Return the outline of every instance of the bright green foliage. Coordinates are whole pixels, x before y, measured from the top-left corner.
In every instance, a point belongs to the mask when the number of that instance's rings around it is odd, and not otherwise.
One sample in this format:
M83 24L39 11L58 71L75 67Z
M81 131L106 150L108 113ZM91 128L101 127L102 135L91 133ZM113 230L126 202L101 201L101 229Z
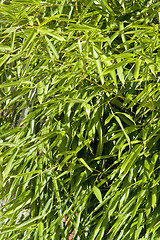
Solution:
M114 240L159 239L160 235L160 152L160 73L160 51L159 30L160 2L155 0L146 1L142 0L48 0L44 1L36 0L1 0L0 9L0 102L1 106L0 115L0 199L6 202L0 209L0 240L8 239L25 240L68 240L69 235L74 231L74 239L81 240Z

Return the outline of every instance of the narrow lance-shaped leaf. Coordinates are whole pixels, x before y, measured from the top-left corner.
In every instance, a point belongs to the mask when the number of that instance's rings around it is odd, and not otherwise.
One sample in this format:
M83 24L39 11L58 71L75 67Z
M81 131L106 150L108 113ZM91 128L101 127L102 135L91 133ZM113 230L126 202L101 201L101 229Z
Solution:
M11 156L3 172L3 177L5 180L8 176L8 175L13 167L13 162L17 154L19 149L17 149L13 155L14 156Z
M53 53L57 60L58 58L59 60L59 56L55 48L50 40L45 36L46 41L51 49Z
M134 74L135 79L137 80L139 76L140 67L141 63L141 59L137 59L136 62L136 64Z
M44 228L43 223L43 222L41 221L38 226L39 234L39 240L44 240L43 235Z
M43 82L41 81L37 83L37 88L38 100L41 105L43 101Z
M59 17L63 14L58 14L50 17L46 17L46 19L39 25L42 26L46 24L51 21L58 19L59 19Z
M92 170L83 158L79 158L78 160L90 171L92 172Z
M0 58L0 67L5 63L10 56L9 54L5 54L4 56Z
M108 114L110 115L106 118L105 123L105 125L109 123L113 117L113 115L112 114Z
M60 41L67 41L64 39L65 38L56 33L51 29L45 28L38 28L38 32L42 35L48 35L54 38L55 39L59 40Z
M2 168L1 163L0 164L0 192L2 190L3 182Z
M140 144L137 146L136 144L132 150L131 148L131 152L129 156L130 157L127 157L124 161L124 162L121 167L120 173L122 174L122 172L124 176L128 173L131 167L135 162L137 158L138 158L140 153L143 148L144 147Z
M125 130L123 127L123 126L119 117L114 115L114 117L120 126L127 140L129 145L130 145L130 139Z
M153 210L155 208L157 201L157 186L154 186L152 190L152 204Z
M104 84L104 77L102 73L102 66L100 60L98 59L99 57L95 49L94 48L93 46L93 55L96 60L95 60L97 67L100 78L102 85Z
M21 51L21 52L25 50L35 38L37 34L37 32L33 29L31 29L31 31L27 38L22 46Z
M13 52L15 41L16 30L12 32L11 37L11 49Z
M126 60L122 61L120 60L122 59L117 59L118 64L117 65L119 64L120 66L117 67L117 73L122 84L124 86L125 81L124 76L123 67L122 66L124 65L120 64L124 62L124 64Z
M101 192L98 187L94 186L93 189L93 191L96 197L99 201L100 202L102 202L102 196Z
M112 77L116 87L117 85L117 78L116 74L115 69L110 69L108 73L110 73L110 74ZM106 66L107 67L111 66L114 64L109 60L108 59L106 56L102 55L102 59L104 63Z

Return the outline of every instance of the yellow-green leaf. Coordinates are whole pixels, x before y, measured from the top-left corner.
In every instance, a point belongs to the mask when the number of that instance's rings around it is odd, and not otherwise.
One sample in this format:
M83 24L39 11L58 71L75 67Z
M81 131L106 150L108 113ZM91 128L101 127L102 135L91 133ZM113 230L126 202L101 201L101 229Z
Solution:
M141 63L141 59L137 59L136 62L136 64L134 74L134 78L137 80L139 76L140 65Z
M93 188L93 191L96 197L99 201L100 202L102 202L102 195L100 189L99 191L99 187L98 189L95 185Z
M83 158L79 158L78 160L90 171L92 172L92 170L84 160Z
M37 88L38 100L41 105L43 101L43 82L41 81L37 83Z

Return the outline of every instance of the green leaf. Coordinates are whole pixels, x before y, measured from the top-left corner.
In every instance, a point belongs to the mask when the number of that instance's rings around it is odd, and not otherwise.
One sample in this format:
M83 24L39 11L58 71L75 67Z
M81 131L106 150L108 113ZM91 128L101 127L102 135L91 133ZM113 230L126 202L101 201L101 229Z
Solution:
M51 49L56 59L59 59L59 56L55 48L50 40L45 36L46 41L49 46Z
M43 237L43 233L44 229L43 222L41 221L38 226L39 234L39 240L43 240L44 238Z
M93 191L96 197L99 201L100 202L102 202L102 196L101 192L98 187L94 186L93 189Z
M98 31L98 29L93 27L86 24L81 25L77 24L70 24L70 27L68 27L70 31L71 30L84 31Z
M126 138L129 145L130 145L130 139L125 130L123 127L123 126L119 117L114 115L113 115L116 120L121 128Z
M105 125L109 123L113 117L113 115L112 114L108 114L110 115L106 118L105 123Z
M105 75L109 73L110 71L118 69L118 73L120 74L121 73L123 77L123 70L122 66L123 66L129 63L135 62L135 59L133 58L129 58L131 59L127 59L120 61L120 60L119 58L118 63L114 64L111 64L113 65L108 67L103 71L103 75ZM124 83L124 80L121 82Z
M97 67L100 78L102 85L104 84L104 76L102 74L102 68L100 60L97 58L99 58L97 53L95 49L94 48L93 46L93 55L96 60L95 59Z
M28 47L35 38L37 34L37 32L33 29L31 29L30 33L26 39L23 45L22 44L21 52L22 52L28 48Z
M43 82L41 81L37 83L37 88L38 100L41 105L43 101Z
M0 50L4 52L5 51L11 51L11 47L4 45L1 44L0 46Z
M134 74L135 79L137 80L139 76L140 67L141 63L141 59L137 59L136 62L136 64Z
M0 58L0 67L5 63L10 56L9 54L5 54L4 56Z
M13 162L17 154L19 149L18 148L16 152L15 150L15 152L11 158L9 160L3 172L3 176L4 180L7 178L10 172L13 167L14 163L13 165Z
M159 109L160 101L159 93L160 87L159 77L160 69L159 31L159 1L107 1L103 0L67 1L14 0L10 1L3 0L0 4L0 110L0 235L0 239L24 240L49 239L57 240L64 239L115 240L140 239L144 238L151 240L159 238L159 188L160 180L159 173L160 113Z
M119 197L121 196L117 195L113 197L110 202L108 208L108 216L109 220L110 218L114 212L117 206L119 201Z
M129 155L124 161L122 165L120 170L120 174L122 174L122 172L124 176L128 173L130 169L133 165L139 156L140 153L143 148L143 147L140 143L139 145L135 145L133 149L132 149L130 154Z
M48 35L54 38L55 39L62 41L66 41L63 37L56 33L51 29L45 28L38 28L38 32L39 31L41 35Z
M156 206L157 200L157 186L154 186L152 190L152 204L153 210Z
M56 20L66 22L76 22L76 21L71 19L60 17L64 15L63 14L56 14L58 15L54 15L50 17L44 17L47 19L45 20L39 25L42 26L54 20Z
M92 170L88 165L83 158L79 158L78 160L90 171L92 172Z

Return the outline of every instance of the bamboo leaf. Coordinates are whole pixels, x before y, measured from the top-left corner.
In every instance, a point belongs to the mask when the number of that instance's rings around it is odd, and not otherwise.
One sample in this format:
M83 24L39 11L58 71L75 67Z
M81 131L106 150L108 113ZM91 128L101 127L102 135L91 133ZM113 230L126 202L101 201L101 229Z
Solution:
M137 80L139 76L140 67L141 63L141 59L137 59L136 62L136 64L134 74L135 79Z
M93 55L96 60L95 59L97 67L100 78L102 85L104 84L104 78L102 74L102 68L100 60L98 59L98 55L95 49L93 47Z
M92 170L88 165L83 158L79 158L78 160L90 171L92 172Z
M39 31L41 35L48 35L54 38L55 39L62 41L66 41L63 37L58 34L55 33L52 29L44 28L39 28L38 31Z
M44 238L43 237L43 233L44 229L43 222L41 221L38 226L39 234L39 240L43 240Z
M95 185L93 188L93 191L96 197L99 201L100 202L102 202L102 195L99 189L99 187L98 189Z
M154 186L152 190L152 204L153 210L155 208L157 201L157 186Z
M127 140L129 145L130 145L130 139L125 130L123 127L123 126L119 117L114 115L114 117L118 123L122 130Z
M37 88L38 100L41 105L43 101L43 82L41 81L37 83Z
M143 148L143 147L140 143L137 147L137 145L135 145L131 152L129 156L124 162L121 167L120 174L126 175L129 171L131 167L135 162L137 158L138 158L140 153Z
M0 67L5 63L10 56L9 54L5 54L4 56L0 58Z
M10 172L13 167L13 162L17 154L18 150L18 148L16 152L15 150L15 152L8 162L3 172L3 176L4 180L7 178Z
M33 29L31 29L30 33L26 39L23 45L22 44L21 52L22 52L28 48L28 47L35 38L37 34L37 32Z
M59 59L59 56L55 48L50 40L45 36L46 41L51 49L56 59Z

